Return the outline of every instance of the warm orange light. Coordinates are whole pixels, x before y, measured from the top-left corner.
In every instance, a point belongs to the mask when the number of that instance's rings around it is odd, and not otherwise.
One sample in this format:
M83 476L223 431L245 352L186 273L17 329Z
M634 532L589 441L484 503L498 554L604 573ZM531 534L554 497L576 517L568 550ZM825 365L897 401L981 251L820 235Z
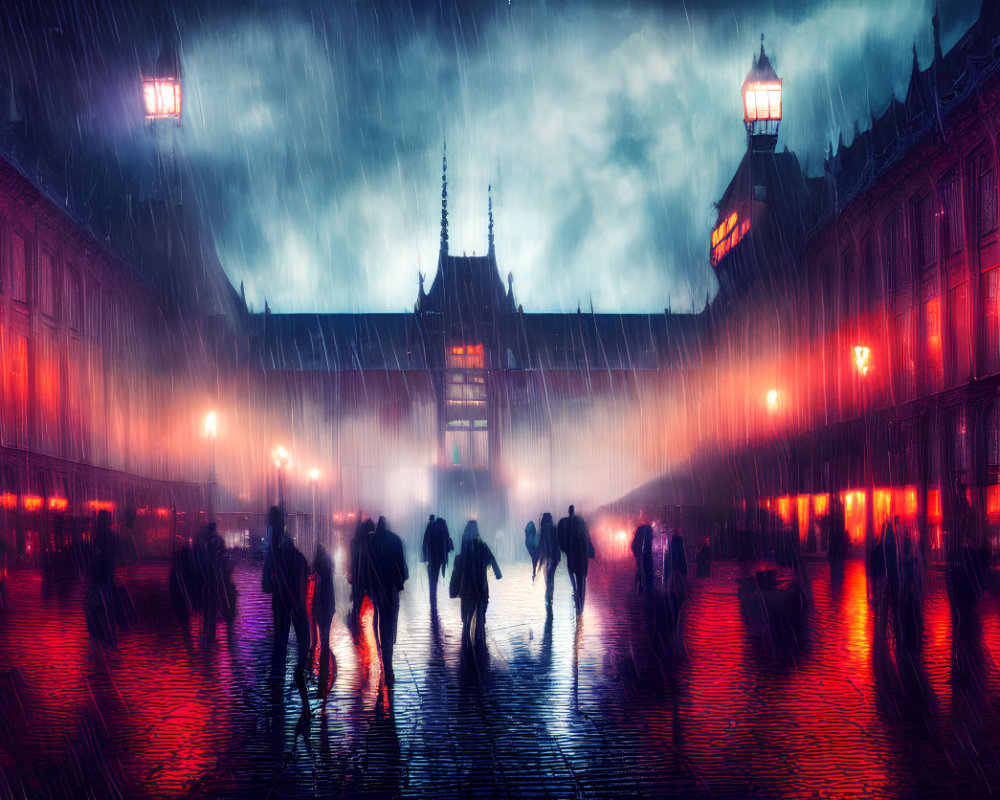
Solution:
M988 521L993 524L1000 522L1000 484L993 484L986 487L987 515Z
M770 389L766 395L766 402L768 410L772 412L778 409L780 397L778 391L775 389Z
M854 364L860 375L867 375L871 365L870 359L871 353L869 346L854 346Z
M87 503L88 508L91 512L106 511L113 512L115 508L115 503L111 501L93 500Z
M143 91L146 119L177 119L179 124L181 110L181 86L180 81L174 78L159 78L143 80Z
M802 542L806 540L809 528L809 513L810 499L809 495L800 495L796 498L797 504L797 516L799 537Z
M208 437L214 439L216 438L217 430L217 419L215 411L209 411L205 418L205 432Z
M66 498L54 497L50 497L48 504L49 510L54 511L66 511L68 508L68 501Z
M17 505L17 495L10 493L0 494L0 508L11 510L16 509Z
M743 87L744 109L744 121L748 123L758 121L780 121L782 117L782 91L781 80L776 81L756 82L745 83Z
M880 531L883 524L892 518L892 511L893 503L892 490L888 488L876 488L873 492L873 521L876 529Z
M156 509L156 513L157 517L162 519L170 517L170 510L166 508L161 507Z
M781 497L777 499L777 513L784 525L789 525L791 520L791 497Z
M713 266L718 264L729 252L733 248L739 243L749 230L750 224L749 219L744 219L740 224L737 212L733 212L713 230L711 236L711 262Z
M813 495L813 511L815 516L823 516L828 513L829 505L829 494L824 493Z
M309 476L312 481L318 480L320 474L318 468L312 468L310 471Z
M865 517L865 507L866 497L862 490L842 492L841 498L845 511L845 526L852 544L863 542L866 524Z
M23 508L27 511L36 511L41 509L43 505L43 498L38 496L24 496L22 499Z
M287 450L282 446L278 446L273 452L272 456L276 467L280 469L287 465L289 460L289 455Z

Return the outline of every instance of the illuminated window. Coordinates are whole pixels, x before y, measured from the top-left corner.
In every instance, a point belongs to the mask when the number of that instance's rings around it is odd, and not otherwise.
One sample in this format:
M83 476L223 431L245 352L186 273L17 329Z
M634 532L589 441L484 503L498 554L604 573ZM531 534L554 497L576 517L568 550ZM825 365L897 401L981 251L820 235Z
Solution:
M4 331L3 342L5 365L5 393L8 400L4 422L7 429L7 439L17 447L26 447L28 443L28 342L25 336L8 330Z
M982 304L983 326L981 361L984 374L988 375L1000 372L1000 279L1000 268L995 267L983 273L982 288Z
M488 468L488 452L487 395L484 348L482 344L450 346L446 354L445 409L445 456L449 465L477 469Z
M739 242L749 232L749 218L741 221L737 212L733 212L712 231L711 238L711 262L713 266L718 264Z
M952 383L965 383L971 378L972 360L970 341L968 298L968 282L963 282L949 291L948 327L949 331L949 373Z
M894 342L895 346L895 367L897 390L903 398L909 399L913 397L916 389L915 384L916 380L915 359L910 311L904 311L896 315L895 320Z
M926 376L926 391L931 392L940 391L943 387L943 358L941 312L940 298L932 298L923 304L923 322L925 342Z
M770 81L766 82L757 82L745 84L743 89L745 122L764 121L780 121L782 117L782 90L780 81Z

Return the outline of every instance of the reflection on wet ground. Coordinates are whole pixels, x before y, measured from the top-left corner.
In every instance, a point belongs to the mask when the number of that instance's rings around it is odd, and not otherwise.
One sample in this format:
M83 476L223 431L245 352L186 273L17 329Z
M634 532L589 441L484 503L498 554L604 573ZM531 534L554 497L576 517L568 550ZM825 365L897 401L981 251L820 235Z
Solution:
M955 642L943 577L932 569L927 576L923 646L915 657L899 656L890 642L872 646L874 624L861 562L849 563L842 583L831 584L826 563L811 562L813 609L793 634L779 637L744 622L736 596L736 579L751 572L749 565L716 564L712 578L691 580L681 637L665 640L651 628L644 599L633 594L634 565L625 560L595 565L586 613L576 622L566 573L560 571L553 616L546 618L543 581L531 584L530 563L512 565L491 588L487 653L472 656L459 647L459 607L440 584L439 614L430 617L424 569L413 564L401 615L393 692L384 687L369 622L356 642L343 623L346 589L340 585L332 641L339 673L324 711L314 698L312 718L303 717L290 675L277 696L268 689L270 610L254 563L237 569L241 611L231 630L221 627L214 645L182 634L168 610L166 565L157 562L118 570L134 602L140 623L121 634L117 652L90 643L82 612L83 584L52 584L33 571L12 574L10 604L0 618L0 796L298 796L302 795L444 797L760 796L764 797L980 795L999 785L1000 617L996 600L986 599L971 630Z

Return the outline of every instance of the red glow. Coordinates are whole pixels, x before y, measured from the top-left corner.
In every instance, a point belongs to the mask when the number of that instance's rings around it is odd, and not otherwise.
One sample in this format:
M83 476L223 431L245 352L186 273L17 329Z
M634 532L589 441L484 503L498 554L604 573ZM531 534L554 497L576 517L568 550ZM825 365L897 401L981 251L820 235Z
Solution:
M845 525L852 545L864 542L866 526L866 496L862 490L842 492L841 497L845 513Z
M943 520L943 516L940 490L932 489L927 491L927 518L929 523L936 524L940 524Z
M23 507L27 512L40 510L43 506L43 498L36 496L24 496L22 499Z
M791 516L792 510L790 497L781 497L777 499L777 513L785 526L789 525L791 521Z
M147 119L168 119L173 118L179 121L181 112L181 86L180 81L174 78L160 78L156 79L143 80L143 94Z
M738 213L734 211L713 230L711 236L711 262L713 266L719 263L745 235L749 231L750 223L749 219L744 219L740 224Z
M51 497L48 504L49 510L56 511L66 511L68 507L68 500L65 498Z
M990 522L995 524L1000 521L1000 485L996 484L986 487L987 515Z
M0 508L11 510L16 509L17 505L17 495L10 493L0 494Z
M170 517L170 510L166 508L156 508L156 513L157 517L162 519Z
M87 506L91 512L106 511L113 512L115 509L115 503L111 501L93 500L92 501L88 501Z
M892 490L888 488L876 488L874 491L873 522L876 530L881 530L883 524L891 519L893 515Z
M796 498L797 502L797 515L799 536L801 541L805 541L807 537L809 525L809 513L810 499L809 495L800 495Z
M858 371L862 376L867 375L871 366L871 362L870 358L871 352L869 346L854 346L854 362Z
M473 344L475 345L455 346L450 347L447 356L447 366L452 369L484 369L485 365L484 354L484 348L482 344Z

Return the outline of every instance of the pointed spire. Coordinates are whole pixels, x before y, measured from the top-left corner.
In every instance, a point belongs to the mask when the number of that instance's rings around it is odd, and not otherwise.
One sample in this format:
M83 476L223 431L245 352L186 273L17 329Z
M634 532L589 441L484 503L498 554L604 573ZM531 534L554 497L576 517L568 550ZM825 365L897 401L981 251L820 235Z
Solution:
M940 35L940 24L938 3L936 3L932 21L934 48L934 62L940 62L943 58Z
M912 61L911 82L916 79L920 72L915 41L915 38L912 45Z
M442 175L442 197L441 230L440 255L443 257L448 255L448 225L447 202L447 171L446 140L443 146Z
M493 256L495 255L494 244L494 221L492 207L492 187L490 183L488 187L488 218L489 222L488 229L488 255Z

